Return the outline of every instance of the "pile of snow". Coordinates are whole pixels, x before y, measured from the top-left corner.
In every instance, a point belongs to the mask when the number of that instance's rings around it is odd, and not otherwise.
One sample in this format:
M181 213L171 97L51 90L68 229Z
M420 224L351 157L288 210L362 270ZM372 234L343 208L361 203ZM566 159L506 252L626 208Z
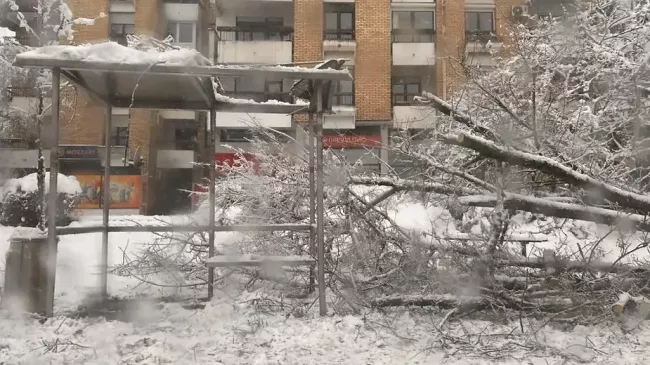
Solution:
M34 192L38 190L37 173L33 173L21 178L13 179L8 180L4 186L0 190L0 197L10 193L25 192ZM78 180L73 176L67 176L62 174L58 174L57 187L58 192L71 195L80 194L82 190ZM49 193L49 180L50 182L49 172L46 172L45 177L45 192Z
M0 27L0 38L7 37L15 37L15 32L14 32L9 29L4 27Z
M109 41L100 43L74 46L70 45L56 45L37 48L18 55L16 60L27 59L42 59L68 61L81 61L110 63L133 64L161 64L191 66L201 66L210 65L210 61L203 56L196 50L183 48L160 52L153 50L147 51L143 51L123 46L115 42Z

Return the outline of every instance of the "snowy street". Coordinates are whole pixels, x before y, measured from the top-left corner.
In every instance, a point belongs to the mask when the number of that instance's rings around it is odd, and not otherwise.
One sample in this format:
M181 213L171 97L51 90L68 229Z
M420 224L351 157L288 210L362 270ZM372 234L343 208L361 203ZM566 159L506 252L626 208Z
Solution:
M0 342L0 364L162 364L315 364L566 364L646 364L650 359L650 326L646 324L629 334L623 334L616 325L605 323L597 327L577 327L566 333L548 326L536 331L542 323L525 321L526 335L521 335L520 324L516 319L506 325L467 320L444 323L444 334L437 329L445 313L422 310L366 313L365 317L333 315L319 318L316 305L305 315L295 310L287 299L283 308L260 292L242 293L236 284L216 290L214 300L204 307L188 307L186 303L158 303L142 301L127 310L121 321L110 321L93 316L75 319L64 316L86 302L87 295L97 291L98 279L95 269L100 257L101 235L63 236L59 248L55 310L58 315L42 324L36 319L12 317L1 311ZM178 290L154 288L111 275L109 279L109 293L119 297L158 297L179 294ZM111 233L111 264L121 261L122 251L135 250L138 243L151 238L149 233ZM111 220L112 225L134 222L146 223L178 221L181 217L118 216ZM7 239L13 229L0 226L1 252L5 253ZM93 224L98 217L85 217L79 224ZM421 208L411 207L409 215ZM195 296L205 295L203 290Z

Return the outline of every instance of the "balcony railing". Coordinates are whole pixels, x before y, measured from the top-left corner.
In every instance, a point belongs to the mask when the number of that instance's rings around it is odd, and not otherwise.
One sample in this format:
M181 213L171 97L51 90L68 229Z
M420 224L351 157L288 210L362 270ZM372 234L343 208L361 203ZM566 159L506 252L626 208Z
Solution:
M355 30L335 29L326 29L324 32L324 39L327 40L350 41L355 40Z
M497 42L501 39L492 31L466 31L465 34L466 42L486 42L490 41L493 42Z
M352 93L335 93L337 94L333 94L332 101L332 105L339 106L353 106L354 104L354 94Z
M252 27L231 27L221 26L216 29L218 40L223 41L293 41L293 27L287 27L260 28Z
M435 43L435 31L432 29L421 30L401 29L393 29L392 34L392 43Z
M260 92L253 91L243 92L226 92L226 95L233 98L244 99L249 99L253 100L258 103L265 102L272 100L280 101L285 102L292 102L291 96L287 93Z

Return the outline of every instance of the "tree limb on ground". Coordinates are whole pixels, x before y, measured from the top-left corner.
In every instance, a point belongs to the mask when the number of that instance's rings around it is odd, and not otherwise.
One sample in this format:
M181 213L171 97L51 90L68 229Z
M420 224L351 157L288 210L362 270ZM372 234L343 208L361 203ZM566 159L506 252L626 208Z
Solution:
M543 214L552 217L581 220L613 225L626 224L641 230L650 232L650 222L646 216L635 214L627 214L608 209L561 202L556 199L531 197L505 192L504 205L507 209L511 209ZM484 207L493 207L496 202L496 197L489 195L477 195L471 194L469 189L454 187L442 184L401 179L362 177L351 177L349 184L368 185L389 186L399 191L421 191L442 194L457 195L459 202L465 205Z

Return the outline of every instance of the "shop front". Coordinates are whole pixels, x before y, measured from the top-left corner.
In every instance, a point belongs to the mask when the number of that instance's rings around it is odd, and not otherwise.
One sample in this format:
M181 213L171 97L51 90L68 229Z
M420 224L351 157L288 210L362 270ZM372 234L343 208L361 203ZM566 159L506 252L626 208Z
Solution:
M78 205L78 209L89 210L103 208L104 166L104 147L75 145L73 146L61 146L59 150L59 161L61 173L70 176L74 176L79 181L82 191ZM110 188L111 194L110 209L139 209L143 200L143 180L139 168L131 166L118 166L119 160L111 162L111 168Z
M351 165L355 165L359 161L362 163L358 166L359 172L368 172L381 173L381 151L382 140L379 126L358 126L354 129L340 130L325 130L323 138L323 146L332 150L346 162Z

